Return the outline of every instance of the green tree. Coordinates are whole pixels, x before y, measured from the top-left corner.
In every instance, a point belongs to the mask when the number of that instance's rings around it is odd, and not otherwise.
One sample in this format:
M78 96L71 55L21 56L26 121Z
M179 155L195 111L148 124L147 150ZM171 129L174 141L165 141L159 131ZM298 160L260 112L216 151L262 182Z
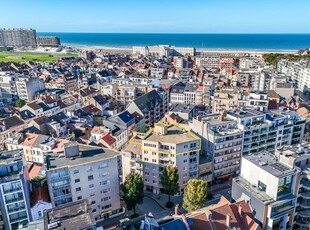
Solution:
M24 106L26 103L27 102L21 99L17 99L15 103L16 107L20 108Z
M179 179L178 170L176 167L172 166L169 165L169 166L164 167L163 171L163 175L161 177L161 185L163 186L163 190L168 194L168 203L165 205L168 207L172 207L173 205L173 204L170 200L170 196L173 195L175 195L179 190L179 186L178 181Z
M138 173L130 173L130 174L126 176L124 184L122 186L123 198L127 206L128 211L133 209L134 213L134 215L136 215L136 211L135 209L137 204L143 202L143 196L144 198L143 190L144 184L143 186L143 181L142 176Z
M189 180L184 192L183 201L183 206L186 210L191 211L197 210L197 209L201 208L203 203L206 199L207 193L207 182L199 179L192 179L190 180Z

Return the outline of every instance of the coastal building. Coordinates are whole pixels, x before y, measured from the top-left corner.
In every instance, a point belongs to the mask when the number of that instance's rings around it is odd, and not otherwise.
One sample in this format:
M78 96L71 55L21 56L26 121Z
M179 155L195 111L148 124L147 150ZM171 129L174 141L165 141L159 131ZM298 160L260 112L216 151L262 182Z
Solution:
M60 46L61 42L60 44L60 38L53 36L38 36L37 39L37 45L39 46L56 47Z
M306 142L301 143L303 144L298 145L281 147L282 148L277 149L275 154L281 163L293 169L300 171L300 177L297 178L298 189L297 190L297 202L294 217L295 215L293 229L305 229L309 228L310 224L310 163L310 143Z
M98 147L87 145L81 145L71 142L64 145L64 154L56 154L52 153L47 155L46 164L46 176L50 195L53 207L59 207L59 206L84 199L91 199L91 209L95 219L97 221L116 216L123 211L120 201L120 184L119 180L120 160L120 156L118 152Z
M196 58L196 65L199 67L204 67L210 69L219 69L220 67L220 56L212 55L205 55L197 57Z
M139 172L143 177L145 190L149 190L156 194L162 193L163 191L160 179L164 167L168 165L172 165L178 168L179 178L179 185L180 193L183 191L189 179L198 177L198 168L200 148L201 148L200 138L193 133L184 129L183 127L177 124L171 124L159 123L161 124L156 124L154 128L145 134L138 133L131 139L126 147L122 151L122 161L123 179L131 172Z
M167 56L165 57L174 56L194 56L195 54L195 48L187 47L177 47L165 45L160 45L156 46L133 46L133 54L140 54L146 56Z
M223 89L223 90L215 92L212 101L212 112L215 113L220 113L226 111L234 110L238 108L242 108L248 105L248 93L234 89Z
M18 77L15 82L16 86L17 93L19 98L27 102L30 102L34 100L37 93L44 90L45 88L44 83L45 82L37 77Z
M238 175L240 171L240 163L242 152L243 131L238 128L236 121L226 118L224 114L212 114L203 117L199 116L193 119L189 123L189 127L192 131L200 136L202 140L202 150L213 162L213 168L212 172L214 180Z
M8 29L2 28L4 29L0 29L0 46L9 47L27 47L32 48L36 47L36 31L32 29Z
M291 229L294 222L294 215L297 199L296 189L298 186L298 177L300 176L300 172L285 165L278 161L274 156L266 154L253 154L255 155L243 156L241 162L241 169L240 176L233 179L232 188L232 199L237 200L244 199L247 203L251 205L255 219L260 222L262 229L270 230L279 229Z
M30 197L28 183L26 177L26 171L24 167L21 155L19 150L6 152L1 154L0 159L0 208L1 212L0 217L0 228L9 230L25 228L32 219L30 207Z

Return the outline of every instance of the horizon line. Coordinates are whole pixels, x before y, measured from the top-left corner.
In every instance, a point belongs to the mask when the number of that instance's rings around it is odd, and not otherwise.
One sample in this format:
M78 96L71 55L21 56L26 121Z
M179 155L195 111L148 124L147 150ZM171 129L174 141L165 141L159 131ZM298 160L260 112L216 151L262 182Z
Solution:
M38 33L75 33L94 34L190 34L205 35L203 34L210 35L216 34L225 35L256 35L258 34L265 35L310 35L310 32L279 32L275 33L263 32L245 32L247 33L241 32L193 32L91 32L65 31L35 31Z

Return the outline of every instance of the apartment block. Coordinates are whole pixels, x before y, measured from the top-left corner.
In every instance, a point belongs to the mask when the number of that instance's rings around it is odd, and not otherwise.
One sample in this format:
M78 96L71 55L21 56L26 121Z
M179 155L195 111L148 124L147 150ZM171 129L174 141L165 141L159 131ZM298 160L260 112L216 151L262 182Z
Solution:
M263 112L251 109L236 110L227 112L227 117L236 121L239 129L241 129L244 133L242 151L244 155L255 153L268 152L274 153L275 149L281 146L301 143L303 138L304 133L305 121L296 112L285 109L282 109Z
M14 151L11 151L1 154L0 159L0 208L1 212L0 229L9 229L7 230L20 229L26 227L31 220L30 201L30 197L28 184L26 178L26 171L23 166L23 163L21 155L18 150Z
M17 29L0 29L0 46L4 46L23 47L32 47L32 48L36 47L36 31L32 29L19 29L15 28Z
M131 172L139 172L143 177L145 190L152 191L155 195L163 192L162 186L160 180L164 167L168 165L172 165L178 168L179 178L179 188L181 193L185 187L189 179L198 177L198 168L200 148L201 148L200 138L193 133L184 129L183 127L177 124L167 124L161 123L155 125L154 129L144 134L139 133L134 136L126 147L122 151L122 161L123 179Z
M26 101L26 102L30 102L34 100L37 93L44 90L45 88L44 83L45 82L37 77L20 77L16 79L16 87L17 93L19 98Z
M40 46L56 47L60 46L60 38L52 36L41 36L37 37L37 45Z
M11 103L15 100L17 99L17 93L15 81L18 77L19 76L11 72L0 72L0 103L1 105L9 103Z
M143 131L146 130L146 131L153 127L155 123L161 120L166 112L168 108L168 98L166 93L161 94L156 91L157 90L152 90L146 94L137 98L128 106L127 111L131 113L132 114L136 112L142 116L143 116L144 120L144 127L139 128Z
M240 176L233 179L232 190L232 199L237 200L244 199L252 207L254 216L260 223L262 228L267 230L284 229L292 229L294 218L294 213L297 200L296 193L297 178L299 177L300 172L285 165L279 162L274 156L266 154L257 154L259 155L243 156L241 162L241 169Z
M211 114L203 117L199 116L193 119L189 124L190 129L197 134L202 138L202 149L213 162L213 178L214 180L238 175L240 171L240 163L242 152L243 131L237 126L237 122L233 120L225 118L224 114L221 115L217 114Z
M64 145L64 154L51 154L47 156L46 163L46 176L50 195L53 207L57 207L61 205L85 199L91 199L91 209L96 221L111 218L123 212L120 201L120 183L119 179L120 161L120 157L119 153L114 151L97 147L85 145L79 145L73 142Z
M280 162L293 169L300 171L300 175L297 179L297 187L296 185L297 193L297 203L294 216L295 216L293 229L308 229L310 225L310 143L306 142L301 143L303 144L298 145L281 147L282 148L277 149L275 154Z

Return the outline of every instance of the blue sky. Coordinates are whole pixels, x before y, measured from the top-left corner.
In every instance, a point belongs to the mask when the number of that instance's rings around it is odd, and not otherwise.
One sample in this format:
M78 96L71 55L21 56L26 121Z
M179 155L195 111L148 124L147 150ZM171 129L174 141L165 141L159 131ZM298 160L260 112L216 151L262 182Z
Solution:
M95 32L166 33L288 33L310 33L310 0L84 0L7 0L1 1L0 18L0 27L29 27L37 29L40 32Z

